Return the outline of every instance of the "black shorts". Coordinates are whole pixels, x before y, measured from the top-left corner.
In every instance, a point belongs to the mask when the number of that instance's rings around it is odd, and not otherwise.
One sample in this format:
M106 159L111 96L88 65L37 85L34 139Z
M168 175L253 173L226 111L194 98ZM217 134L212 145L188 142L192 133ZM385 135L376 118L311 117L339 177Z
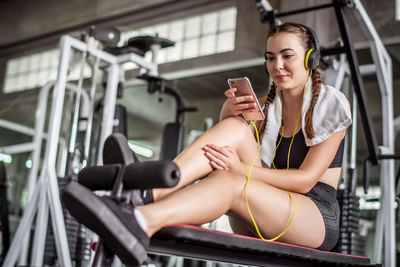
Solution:
M336 190L329 185L324 183L318 182L305 196L309 197L316 204L322 215L325 225L326 233L325 238L322 244L318 249L328 251L332 249L336 244L338 240L339 236L339 223L340 211L338 202L336 196Z

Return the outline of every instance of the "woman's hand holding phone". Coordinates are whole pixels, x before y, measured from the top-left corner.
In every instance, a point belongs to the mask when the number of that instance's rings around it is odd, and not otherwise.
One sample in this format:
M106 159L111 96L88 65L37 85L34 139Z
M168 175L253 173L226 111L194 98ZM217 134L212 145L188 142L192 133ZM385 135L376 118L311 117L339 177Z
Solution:
M255 110L257 106L256 102L253 96L251 95L236 96L235 93L237 92L237 88L231 88L227 90L224 93L227 98L226 104L230 114L233 116L236 116L243 113L251 112L255 111Z

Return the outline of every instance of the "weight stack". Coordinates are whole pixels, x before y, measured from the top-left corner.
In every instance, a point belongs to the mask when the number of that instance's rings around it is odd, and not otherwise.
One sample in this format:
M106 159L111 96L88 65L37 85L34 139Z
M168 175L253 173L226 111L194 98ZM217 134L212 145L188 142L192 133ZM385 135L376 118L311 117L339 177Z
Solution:
M339 203L340 209L340 234L338 242L333 251L346 254L365 256L366 252L366 237L360 235L359 232L360 211L359 206L359 197L358 197L351 193L346 189L342 190L337 190L337 198Z
M74 218L71 215L67 210L63 208L63 213L71 259L76 262L75 266L79 266L81 262L90 260L90 240L86 236L86 229ZM57 254L55 240L52 226L50 217L49 220L47 231L45 250L44 261L44 265L56 265ZM68 184L70 180L69 178L59 178L58 181L60 190L64 188Z

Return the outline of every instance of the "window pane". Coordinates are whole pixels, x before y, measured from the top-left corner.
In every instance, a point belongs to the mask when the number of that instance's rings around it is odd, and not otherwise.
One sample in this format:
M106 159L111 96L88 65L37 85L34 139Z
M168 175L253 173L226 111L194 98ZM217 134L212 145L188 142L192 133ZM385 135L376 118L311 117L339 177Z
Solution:
M155 27L155 33L159 35L157 36L164 38L168 38L168 31L169 33L168 25L166 24L162 24Z
M49 75L49 71L45 70L43 70L39 72L38 75L37 80L38 78L37 82L39 86L43 86L48 80Z
M6 74L7 76L12 75L16 75L14 74L18 73L19 63L19 59L12 59L7 62L7 69Z
M27 57L22 57L20 61L19 69L18 72L20 73L24 73L28 71L30 65L29 58Z
M58 68L59 60L59 51L60 50L56 49L51 52L51 65L52 67L57 69Z
M155 35L155 32L153 27L145 27L147 28L142 28L140 31L140 35L153 35L151 36Z
M200 55L205 55L214 54L216 51L216 36L214 35L210 35L212 36L206 36L201 39L200 50Z
M231 30L235 29L236 25L236 9L232 8L228 9L223 11L221 11L219 19L219 30L222 31L227 30Z
M186 20L185 31L185 38L188 39L198 37L200 33L200 21L201 23L200 17L194 17Z
M18 91L22 90L23 89L25 84L25 80L26 76L24 75L20 75L16 77L16 83L15 90Z
M218 21L217 20L218 16L217 13L211 13L203 16L202 27L202 33L203 35L215 33L217 30Z
M4 93L9 93L14 91L16 87L16 78L12 77L8 78L5 81L4 89Z
M31 56L31 71L35 71L39 69L41 62L40 56L39 54L35 54Z
M41 62L40 67L43 69L48 69L50 66L51 62L50 53L46 52L42 53L41 54L41 60L40 58Z
M166 49L168 49L167 53L167 57L168 61L176 61L181 59L182 57L182 42L178 42L172 47Z
M56 80L57 76L57 68L54 68L54 67L50 69L49 80L54 81Z
M233 31L229 31L231 32L220 33L218 37L217 52L223 52L230 51L234 50L235 44L235 32Z
M176 21L172 23L171 22L169 36L168 38L172 40L173 41L181 41L183 38L184 29L184 25L183 21Z
M36 77L36 73L32 72L28 74L26 80L26 87L29 88L35 88L37 84Z
M199 53L199 39L193 39L191 40L185 41L184 46L183 54L183 58L190 58L197 57Z

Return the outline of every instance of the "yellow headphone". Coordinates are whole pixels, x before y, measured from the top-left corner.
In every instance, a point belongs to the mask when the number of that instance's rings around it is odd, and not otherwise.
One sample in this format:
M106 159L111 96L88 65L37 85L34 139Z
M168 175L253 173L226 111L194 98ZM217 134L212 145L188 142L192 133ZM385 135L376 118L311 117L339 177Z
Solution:
M310 33L311 37L312 40L315 46L315 49L312 48L307 51L304 64L306 69L309 70L313 70L317 68L319 64L320 60L320 47L318 39L316 33L309 27L305 25L300 25L302 26ZM267 67L268 61L266 58L265 63L265 67Z

